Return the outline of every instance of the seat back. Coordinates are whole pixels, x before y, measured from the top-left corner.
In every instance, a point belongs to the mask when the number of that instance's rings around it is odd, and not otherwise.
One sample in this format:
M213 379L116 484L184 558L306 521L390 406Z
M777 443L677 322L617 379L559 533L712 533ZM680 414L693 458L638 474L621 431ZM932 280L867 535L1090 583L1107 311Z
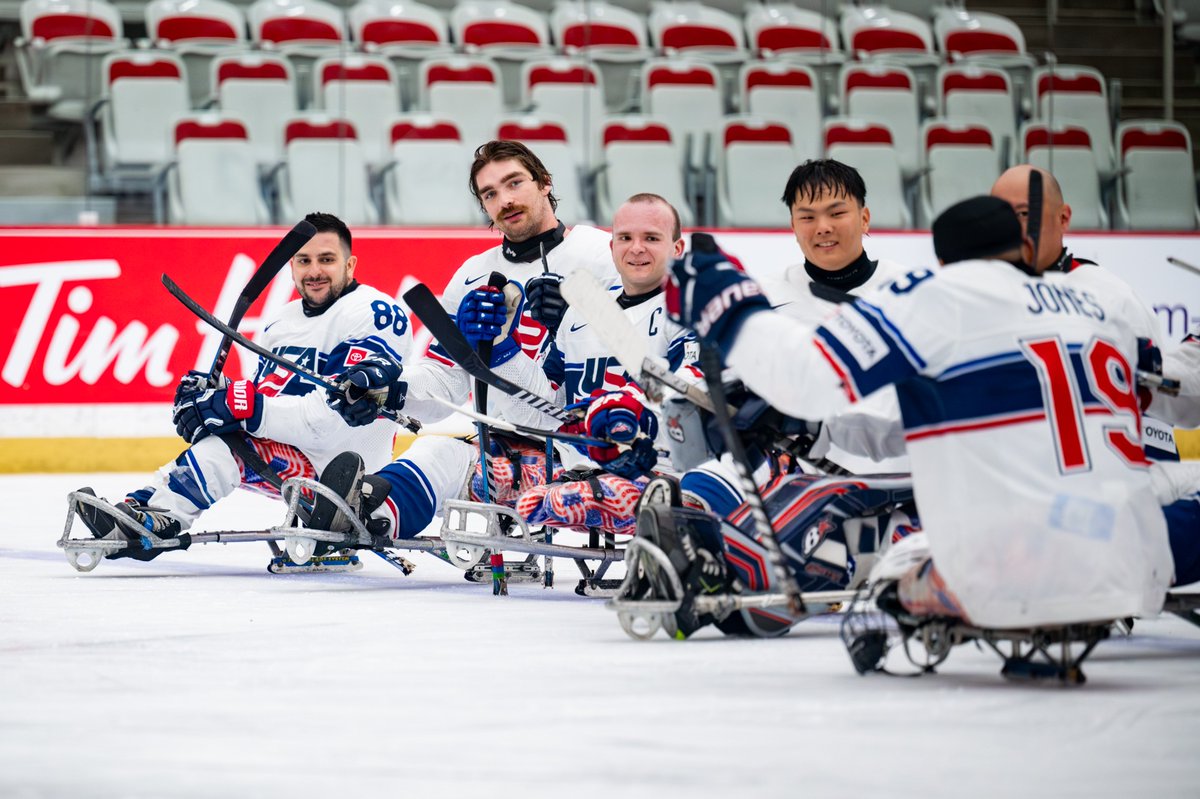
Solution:
M268 44L284 52L320 51L340 46L347 40L344 15L341 8L323 0L256 0L249 7L247 14L253 41L259 45Z
M739 227L778 227L787 225L788 215L776 192L764 191L764 187L779 183L781 166L795 162L795 151L789 126L755 116L733 116L725 119L720 132L722 150L718 163L718 225Z
M841 29L846 51L849 55L862 59L881 57L936 63L937 59L934 51L932 30L929 23L911 14L881 5L844 5L841 14Z
M1133 120L1120 123L1117 130L1117 146L1124 174L1122 197L1128 226L1134 229L1193 230L1197 225L1197 202L1191 141L1187 128L1178 123L1161 120Z
M1034 72L1033 81L1037 121L1057 126L1062 125L1083 127L1089 134L1098 168L1103 172L1115 170L1115 157L1106 81L1097 69L1078 66L1058 66L1052 71L1048 68L1040 68Z
M676 0L659 4L652 7L648 20L652 44L659 55L707 59L711 56L721 60L741 61L745 59L744 33L740 20L727 12L694 2Z
M290 63L283 56L260 53L249 53L216 57L212 65L212 82L221 112L239 119L248 129L250 143L259 164L275 164L283 159L283 131L285 122L296 114L296 92Z
M997 56L1025 55L1026 51L1025 38L1019 26L1007 17L987 12L969 11L964 8L947 6L937 10L934 19L934 32L940 49L951 62L967 59L987 58Z
M723 102L718 75L715 68L707 64L691 61L658 59L648 62L643 69L642 78L643 107L647 114L669 122L674 132L674 138L682 144L690 134L692 141L688 154L689 163L699 166L709 160L715 150L715 141L705 153L706 134L714 137L723 117Z
M944 117L953 120L985 122L995 136L997 148L1009 160L1017 145L1016 104L1011 81L1007 73L1000 69L969 64L945 66L939 70L937 81L939 114Z
M144 9L148 38L158 46L175 46L188 43L237 44L246 41L246 21L240 9L225 0L151 0Z
M541 116L526 115L502 119L498 126L496 137L500 139L519 141L524 143L534 151L552 176L553 193L558 202L555 216L569 226L592 218L585 202L579 162L574 148L569 141L568 130L563 122Z
M821 13L781 3L751 4L745 12L744 22L751 52L761 58L779 57L808 62L840 63L844 59L836 24Z
M550 22L555 42L566 56L585 58L599 66L604 78L606 109L613 111L625 110L633 105L637 98L637 73L642 63L651 56L645 17L623 7L601 0L559 0L551 11Z
M744 107L749 114L783 122L790 130L792 143L797 161L820 157L823 152L822 105L819 80L812 70L803 65L774 62L750 62L742 67L739 81Z
M915 173L919 167L919 121L917 84L913 73L905 67L877 64L846 64L841 71L842 112L851 118L881 123L891 131L892 139L902 169L907 173Z
M523 105L539 115L547 115L559 119L566 127L569 141L575 153L575 160L580 165L592 165L600 162L599 125L605 113L603 80L598 68L585 62L565 59L528 61L523 68Z
M144 9L148 37L157 48L170 50L180 55L184 62L188 79L190 104L194 106L203 106L210 98L213 91L210 79L212 59L218 54L246 48L246 23L242 10L225 0L152 0Z
M112 165L166 163L172 156L170 133L176 120L188 112L188 94L183 63L178 57L167 53L131 52L109 55L104 64L108 101L104 114L107 123L104 127L105 148Z
M922 128L922 138L927 172L925 176L923 196L926 210L924 222L930 222L949 206L970 197L987 194L1000 173L1000 164L996 139L989 127L983 124L936 119L927 121Z
M594 59L608 57L639 57L644 55L649 43L644 17L626 8L601 0L567 0L556 4L549 17L554 39L566 55L587 55Z
M450 40L448 23L444 15L435 9L410 0L361 0L348 10L349 24L355 40L368 52L410 52L416 54L431 52L442 52L449 46Z
M1071 228L1078 230L1099 230L1108 228L1108 217L1101 198L1100 178L1089 133L1084 127L1063 125L1052 128L1042 123L1028 123L1022 128L1021 137L1026 162L1043 169L1054 175L1062 188L1064 199L1072 208Z
M81 121L89 105L102 96L105 84L102 65L107 55L118 51L129 44L123 38L123 26L119 10L106 0L23 0L19 12L23 38L28 42L29 72L21 71L28 92L49 91L57 97L48 114L54 118Z
M868 197L872 226L878 228L904 229L910 227L912 218L904 193L900 162L891 132L885 124L837 118L831 118L825 122L825 145L826 157L840 161L856 168L870 189Z
M176 122L173 132L174 156L177 167L170 182L172 222L191 225L232 225L247 226L269 224L270 220L260 189L254 151L250 143L248 129L242 122L233 118L209 114L185 117Z
M394 71L389 61L381 56L348 55L344 57L319 59L314 66L314 107L325 110L329 114L353 123L359 139L370 162L379 164L390 158L390 144L386 121L400 113L399 89Z
M548 21L543 15L525 6L503 0L464 0L457 4L451 12L450 23L454 38L467 53L494 54L498 51L511 52L549 46L550 37Z
M597 183L597 213L601 221L610 221L617 206L633 195L651 189L675 206L684 225L693 225L695 218L693 211L686 199L681 161L681 148L674 142L672 131L666 124L645 117L632 116L610 117L602 126L602 139L606 167Z
M367 162L364 151L350 122L318 115L288 120L284 130L286 173L280 193L281 210L284 218L299 218L312 211L325 210L334 213L349 225L379 224L378 214L370 199Z
M395 119L389 127L392 157L395 165L385 179L387 223L403 225L476 225L484 218L477 204L459 180L448 180L447 175L467 175L472 159L472 149L464 143L453 120L418 114Z
M465 143L473 149L493 137L497 123L503 112L503 99L498 68L486 59L453 57L429 59L422 63L420 83L423 109L437 116L449 118L456 123Z

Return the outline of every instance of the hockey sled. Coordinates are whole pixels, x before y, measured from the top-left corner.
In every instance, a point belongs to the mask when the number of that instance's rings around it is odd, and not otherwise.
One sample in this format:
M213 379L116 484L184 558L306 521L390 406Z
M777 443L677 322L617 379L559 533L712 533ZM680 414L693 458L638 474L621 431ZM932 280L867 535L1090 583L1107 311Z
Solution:
M132 550L147 552L154 550L187 549L195 543L272 542L283 538L277 529L254 531L217 531L194 533L182 533L175 537L161 538L143 528L133 519L117 511L111 503L83 491L75 491L68 494L68 510L63 534L56 544L63 549L69 563L79 572L89 572L95 569L104 558ZM76 517L83 505L89 506L111 517L117 526L128 532L132 540L117 535L116 529L107 537L98 539L91 536L84 538L72 538L71 534Z
M615 596L607 601L606 606L617 613L621 628L634 640L648 640L665 627L666 617L674 615L683 606L684 590L678 574L661 548L643 538L634 538L626 548L627 574ZM755 594L727 594L696 596L693 600L695 612L722 620L741 610L789 607L791 599L781 591ZM831 591L802 592L801 597L808 616L834 612L855 596L855 591ZM636 598L638 581L648 581L653 599Z
M533 580L541 579L547 588L553 585L552 557L568 558L575 563L581 574L575 593L590 596L613 592L620 583L604 579L609 566L625 559L625 549L616 547L614 535L591 532L589 546L553 544L553 528L533 530L513 509L500 505L462 500L448 500L444 503L441 539L445 544L448 561L467 572L467 579L482 579L482 572L492 553L517 552L527 555L525 561L505 562L510 579ZM538 557L543 558L544 568L538 572L535 565Z
M954 647L969 643L987 647L1004 661L1000 676L1013 681L1056 681L1065 685L1081 685L1087 681L1081 666L1100 642L1110 637L1114 628L1127 624L1125 620L1109 620L1020 628L993 629L976 626L962 619L936 616L917 616L904 610L894 592L894 582L855 598L841 625L841 637L859 674L878 672L892 674L883 666L889 651L898 642L903 648L906 657L918 670L917 674L932 673L948 659Z
M1169 612L1194 625L1200 627L1200 593L1168 593L1163 608L1164 612Z

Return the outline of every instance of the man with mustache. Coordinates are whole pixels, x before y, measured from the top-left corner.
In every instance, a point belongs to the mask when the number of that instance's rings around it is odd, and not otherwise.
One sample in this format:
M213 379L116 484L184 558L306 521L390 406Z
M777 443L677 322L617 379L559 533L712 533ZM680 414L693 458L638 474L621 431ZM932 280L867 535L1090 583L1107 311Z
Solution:
M291 276L300 298L286 305L264 329L258 343L315 372L333 378L354 366L388 375L396 386L383 409L371 400L355 405L355 413L363 414L360 426L348 426L342 418L350 402L344 394L328 399L310 383L264 361L254 379L210 385L208 375L192 372L183 378L176 392L173 414L177 432L190 446L179 457L159 470L150 484L131 493L113 509L162 539L179 536L184 550L191 543L185 532L204 511L239 486L277 496L279 491L219 437L234 433L281 477L316 477L339 451L355 449L376 469L391 461L397 424L385 415L403 402L402 361L408 357L413 342L408 318L393 298L356 280L358 258L351 253L352 236L344 223L332 214L312 213L305 217L318 231L291 260ZM87 504L76 509L95 537L135 538L111 517ZM149 560L167 550L130 548L109 556Z

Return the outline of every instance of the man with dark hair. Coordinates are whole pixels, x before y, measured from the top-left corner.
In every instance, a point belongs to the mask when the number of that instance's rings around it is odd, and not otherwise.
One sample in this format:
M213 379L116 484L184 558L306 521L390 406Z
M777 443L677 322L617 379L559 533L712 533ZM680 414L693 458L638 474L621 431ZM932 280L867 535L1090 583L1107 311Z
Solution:
M813 295L809 284L816 284L864 297L908 272L908 268L888 259L871 260L865 249L864 236L869 232L870 212L866 204L866 186L856 168L832 159L814 159L796 166L789 176L781 200L788 209L792 229L805 261L785 268L780 278L760 281L771 304L785 314L809 324L815 325L834 310L834 304ZM903 456L903 441L888 436L898 412L893 392L885 392L870 402L843 414L840 420L822 425L808 454L814 458L825 458L855 473L905 472L909 468ZM714 461L687 473L681 482L686 502L724 517L740 506L744 499L731 466L725 461Z
M693 239L693 252L672 269L681 320L723 353L727 364L754 390L785 414L823 418L891 384L897 388L912 467L913 485L924 529L894 545L885 560L907 553L917 569L904 569L898 597L912 612L962 616L985 628L1022 628L1120 618L1157 613L1173 574L1164 521L1147 473L1134 380L1138 335L1123 317L1110 311L1121 300L1098 288L1083 295L1063 274L1030 267L1035 252L1008 203L982 196L951 207L934 224L935 250L949 268L916 270L867 300L856 300L814 329L774 312L746 275L723 267L724 257L711 239Z
M445 286L440 300L472 345L492 341L491 368L514 383L537 390L546 383L542 368L550 351L553 330L567 309L556 289L558 276L585 268L604 281L614 275L609 233L581 224L569 229L555 217L552 177L537 155L520 142L495 140L478 147L470 171L470 188L493 227L503 235L502 243L467 259ZM376 510L391 521L385 535L394 539L416 536L441 509L442 499L461 496L478 467L479 449L446 436L420 437L401 458L382 470L391 494ZM426 422L444 419L452 412L434 398L460 406L467 400L472 388L470 378L435 342L423 359L403 372L408 391L404 412ZM518 423L547 427L547 416L496 391L487 392L487 413ZM510 469L540 480L544 478L544 452L533 451L489 459L494 469ZM515 499L516 474L493 475L494 502ZM488 285L492 273L499 273L507 279L503 288ZM372 389L383 390L388 386L371 384ZM544 285L536 291L531 286L539 282Z
M228 447L221 436L235 434L281 477L317 476L336 454L352 448L374 469L392 461L392 444L398 428L391 413L404 403L400 366L411 350L412 336L407 316L393 298L355 280L358 261L351 251L351 234L343 222L332 214L312 213L305 217L318 231L291 259L291 277L300 298L284 306L258 337L259 344L330 379L354 367L379 371L393 387L382 408L373 399L353 406L359 426L347 426L342 415L350 405L345 395L330 397L300 377L262 361L254 380L223 381L212 386L206 373L191 372L180 381L172 413L178 434L190 445L179 457L159 470L150 484L133 492L112 508L161 538L182 534L208 507L240 486L278 497L278 490ZM77 509L95 537L130 537L120 524L89 505ZM129 550L114 555L149 559L167 550Z

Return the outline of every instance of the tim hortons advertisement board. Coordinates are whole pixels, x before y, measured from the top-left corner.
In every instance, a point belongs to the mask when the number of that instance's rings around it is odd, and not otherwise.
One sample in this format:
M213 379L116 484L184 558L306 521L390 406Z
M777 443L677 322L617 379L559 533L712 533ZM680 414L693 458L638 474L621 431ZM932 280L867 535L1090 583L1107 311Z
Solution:
M225 319L251 273L287 230L114 228L110 229L0 229L0 410L67 410L66 406L97 406L170 402L179 377L191 369L208 369L220 337L170 296L159 282L165 272L202 305ZM1135 287L1160 316L1165 341L1179 340L1200 315L1200 276L1166 263L1169 256L1194 264L1200 263L1200 237L1184 235L1106 235L1073 235L1068 242L1075 252L1101 262ZM375 230L356 231L354 247L361 281L397 297L417 280L439 291L464 259L499 242L497 234L482 230ZM801 259L790 232L720 232L717 239L754 272L769 272ZM923 267L934 263L927 232L876 234L866 239L869 254ZM263 321L296 296L287 268L245 317L241 329L253 338ZM43 435L93 435L91 431L59 428L52 412L35 431L2 430L0 436ZM232 355L226 373L234 377L252 373L254 363Z

